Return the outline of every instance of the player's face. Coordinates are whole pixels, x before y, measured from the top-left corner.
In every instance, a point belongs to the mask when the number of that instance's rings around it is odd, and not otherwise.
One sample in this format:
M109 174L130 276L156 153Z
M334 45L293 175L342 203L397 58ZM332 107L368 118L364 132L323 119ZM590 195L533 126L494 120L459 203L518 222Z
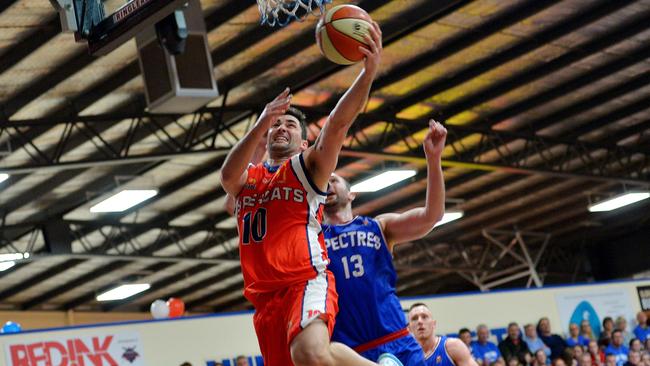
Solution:
M332 174L328 182L329 183L327 192L328 194L325 203L325 207L339 207L343 208L354 198L351 196L344 179L336 174Z
M409 312L409 330L414 336L417 340L429 339L433 337L435 328L435 321L432 317L431 313L426 307L422 306L418 306L413 309Z
M289 157L305 149L306 147L306 140L302 140L302 128L296 117L288 115L283 115L274 123L268 132L267 141L267 145L270 155L285 157Z

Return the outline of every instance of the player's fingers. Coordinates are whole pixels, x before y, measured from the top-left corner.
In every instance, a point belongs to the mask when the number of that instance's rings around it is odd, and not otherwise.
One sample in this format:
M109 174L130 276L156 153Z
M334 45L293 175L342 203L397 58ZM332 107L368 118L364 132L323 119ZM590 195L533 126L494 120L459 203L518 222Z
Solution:
M372 26L368 28L368 33L375 44L378 45L380 41L381 37L377 31L374 26Z
M367 48L362 46L358 46L358 48L359 52L360 52L367 57L371 56L372 54L372 52Z
M364 37L368 46L372 52L373 53L377 53L377 46L375 42L372 38L367 35L364 36Z
M383 47L382 40L382 34L383 36L381 29L376 21L374 21L372 22L373 28L377 36L376 42L378 46L381 49Z

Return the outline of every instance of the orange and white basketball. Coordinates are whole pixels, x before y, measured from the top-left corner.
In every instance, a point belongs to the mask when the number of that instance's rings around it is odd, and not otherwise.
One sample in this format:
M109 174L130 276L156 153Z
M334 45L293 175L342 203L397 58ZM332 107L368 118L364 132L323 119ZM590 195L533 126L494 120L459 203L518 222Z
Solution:
M349 65L363 60L365 56L358 50L359 46L367 46L364 35L369 35L369 28L372 27L372 20L368 13L358 6L345 4L337 6L330 9L321 19L316 28L316 39L321 51L326 58L335 63L343 65Z

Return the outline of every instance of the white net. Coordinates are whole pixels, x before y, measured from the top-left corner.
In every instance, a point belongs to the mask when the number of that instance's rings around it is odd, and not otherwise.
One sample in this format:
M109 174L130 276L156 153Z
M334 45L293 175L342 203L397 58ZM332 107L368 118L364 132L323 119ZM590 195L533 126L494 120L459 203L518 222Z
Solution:
M331 3L332 0L257 0L258 5L261 17L261 24L266 24L272 27L277 25L281 27L285 26L294 20L298 21L302 21L306 15L312 14L319 16L325 12L325 4Z

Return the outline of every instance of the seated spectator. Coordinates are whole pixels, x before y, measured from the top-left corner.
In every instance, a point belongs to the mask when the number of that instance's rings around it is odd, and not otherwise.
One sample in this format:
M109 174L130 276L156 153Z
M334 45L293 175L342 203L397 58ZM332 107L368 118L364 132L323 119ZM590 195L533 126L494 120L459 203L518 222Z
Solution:
M522 366L522 365L517 357L511 357L506 359L506 366Z
M624 344L629 344L630 342L634 337L634 335L627 330L627 320L622 316L618 316L616 320L616 329L620 330L622 334Z
M617 366L616 356L612 354L607 354L605 360L605 366Z
M581 345L577 345L571 348L573 348L573 358L577 361L579 361L581 357L585 354L584 349L585 348Z
M642 361L640 352L630 350L628 354L628 361L623 365L628 366L641 366Z
M245 356L241 355L237 357L235 361L236 361L236 366L249 366L248 358Z
M589 340L589 341L594 340L596 339L593 333L593 331L591 325L589 321L585 319L581 322L580 327L580 335ZM588 347L588 344L584 345Z
M610 317L605 317L603 320L602 325L602 329L599 340L598 339L599 345L606 347L609 346L611 339L612 333L614 329L614 323L612 318Z
M551 356L551 351L549 347L545 345L543 341L538 337L537 332L533 324L528 324L524 326L524 334L523 339L527 344L531 353L536 354L538 350L542 350L545 354L547 359Z
M567 364L562 358L558 357L552 361L552 366L571 366Z
M589 353L583 353L583 354L578 360L578 366L597 366L593 364L591 356Z
M517 323L513 322L509 324L507 329L508 335L504 340L500 342L498 347L502 356L506 360L513 358L517 358L519 362L525 365L529 364L532 359L532 355L526 343L521 339L521 335L519 327ZM510 362L508 362L508 366L510 366Z
M572 347L566 347L563 352L561 356L561 357L567 365L577 366L577 362L575 358L574 357L574 348Z
M623 338L621 330L614 330L612 333L612 337L610 345L605 349L605 356L614 355L616 359L616 366L623 366L628 360L628 354L629 350L623 343Z
M467 328L463 328L459 330L459 339L467 346L471 354L472 350L471 346L472 340L471 331Z
M565 341L559 335L551 333L550 322L548 318L544 317L539 320L537 327L537 331L540 338L551 350L551 359L554 360L562 355L566 345Z
M477 341L473 341L471 344L472 351L472 355L480 365L488 366L500 359L501 355L498 347L492 342L488 341L490 334L488 327L482 324L477 327ZM501 358L501 360L505 365L505 362Z
M605 356L603 351L599 348L598 344L595 340L591 340L589 343L588 348L588 352L591 357L593 366L600 366L604 365L605 361Z
M634 351L641 352L644 350L642 342L638 339L637 338L633 338L629 343L629 347L630 351Z
M579 326L575 323L569 323L569 333L567 338L566 343L568 347L574 347L577 345L588 346L589 340L580 335L580 330Z
M636 318L638 324L633 331L635 335L635 337L645 343L647 339L650 339L650 327L648 327L648 321L647 316L644 311L639 311ZM646 349L648 349L647 347L646 345Z
M535 357L532 363L533 366L545 366L547 365L549 360L546 353L543 349L540 349L535 352Z

